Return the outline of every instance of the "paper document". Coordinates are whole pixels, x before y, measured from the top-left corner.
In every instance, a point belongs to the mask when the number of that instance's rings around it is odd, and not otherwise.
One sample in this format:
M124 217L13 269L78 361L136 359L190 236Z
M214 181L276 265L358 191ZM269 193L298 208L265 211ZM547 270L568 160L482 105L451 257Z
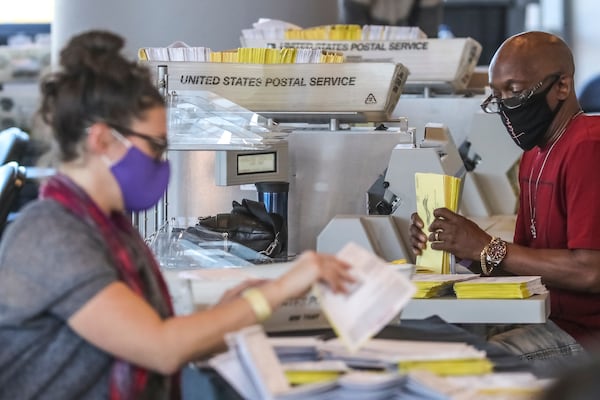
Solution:
M380 330L400 312L416 291L415 286L404 276L378 257L354 243L348 243L336 256L351 265L350 273L357 280L348 294L333 293L329 287L323 284L317 284L316 289L322 309L334 330L350 351L355 351L366 341Z

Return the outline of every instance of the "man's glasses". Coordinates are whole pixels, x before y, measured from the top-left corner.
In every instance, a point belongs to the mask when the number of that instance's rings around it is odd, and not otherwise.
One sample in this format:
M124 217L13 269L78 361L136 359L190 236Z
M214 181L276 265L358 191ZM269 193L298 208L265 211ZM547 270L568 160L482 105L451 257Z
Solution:
M483 111L487 113L499 113L502 107L512 110L522 106L523 105L542 88L545 82L551 79L551 83L548 88L552 87L559 79L562 73L554 73L544 78L529 90L522 91L519 95L504 99L498 97L492 94L480 105Z
M128 128L120 126L115 124L109 123L108 125L119 132L124 136L132 136L140 138L144 140L149 144L152 151L156 156L155 159L161 159L164 154L168 148L168 143L167 139L163 138L159 138L145 134L140 133L132 130Z

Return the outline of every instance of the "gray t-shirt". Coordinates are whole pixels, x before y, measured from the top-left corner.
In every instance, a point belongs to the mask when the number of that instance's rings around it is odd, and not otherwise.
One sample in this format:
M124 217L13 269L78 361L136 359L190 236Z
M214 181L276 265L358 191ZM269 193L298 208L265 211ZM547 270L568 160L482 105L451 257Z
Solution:
M66 322L77 310L101 290L119 278L101 235L54 201L43 200L32 203L22 210L18 218L5 231L0 244L0 399L104 399L108 398L109 376L113 360L111 356L88 343L71 330Z

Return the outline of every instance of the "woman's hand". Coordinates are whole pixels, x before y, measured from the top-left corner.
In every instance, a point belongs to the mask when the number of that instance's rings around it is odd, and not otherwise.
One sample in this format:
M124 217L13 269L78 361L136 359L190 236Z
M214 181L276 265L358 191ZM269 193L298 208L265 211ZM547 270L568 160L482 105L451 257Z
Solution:
M349 271L350 266L344 262L331 255L317 253L312 251L308 251L301 254L290 271L279 278L279 282L285 292L287 298L299 297L308 291L315 282L319 281L325 283L336 293L347 293L347 286L355 282Z

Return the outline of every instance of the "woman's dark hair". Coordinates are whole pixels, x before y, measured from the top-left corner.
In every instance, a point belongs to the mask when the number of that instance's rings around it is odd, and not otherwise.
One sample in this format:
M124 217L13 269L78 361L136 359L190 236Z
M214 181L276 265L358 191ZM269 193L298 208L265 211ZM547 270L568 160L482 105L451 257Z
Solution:
M128 127L134 119L142 119L146 111L157 106L164 106L164 100L152 82L148 69L122 56L120 53L125 41L117 35L104 31L89 31L73 37L60 54L60 62L61 70L46 77L41 84L42 99L40 111L42 117L51 127L60 149L60 161L69 161L78 157L79 142L86 133L86 128L96 122L105 122Z

